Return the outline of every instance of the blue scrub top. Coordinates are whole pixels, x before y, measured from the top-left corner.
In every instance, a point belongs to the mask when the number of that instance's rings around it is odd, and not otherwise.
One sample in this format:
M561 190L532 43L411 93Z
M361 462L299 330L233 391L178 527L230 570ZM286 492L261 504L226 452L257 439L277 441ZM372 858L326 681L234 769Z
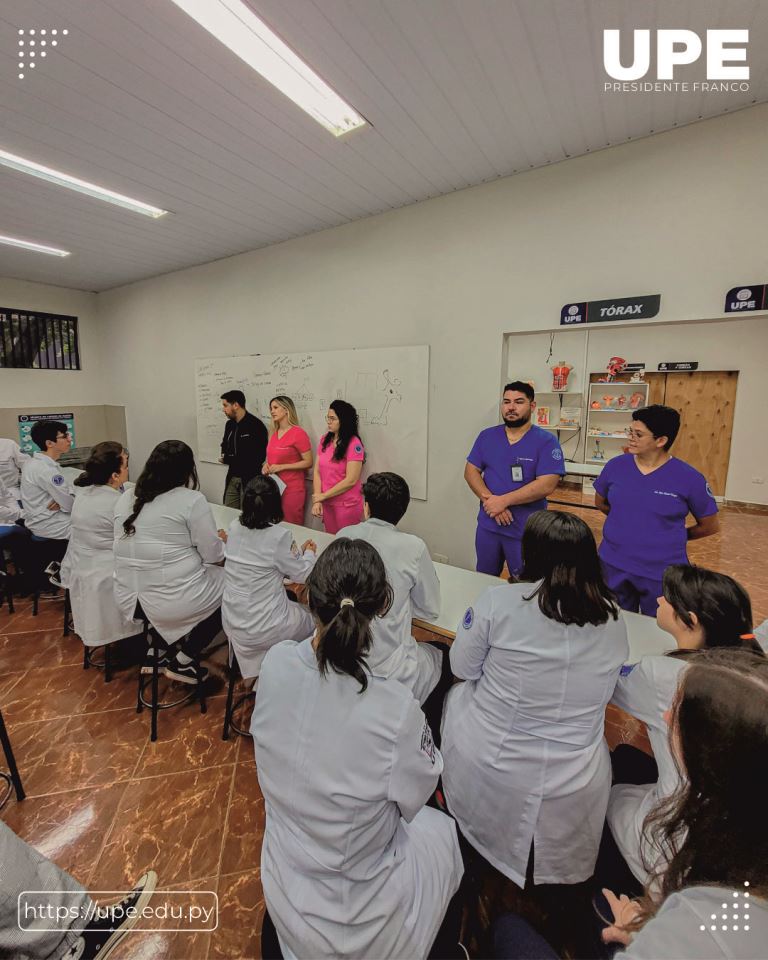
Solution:
M485 484L493 494L500 495L514 491L530 483L541 475L565 475L562 450L554 435L535 425L516 444L510 444L507 438L505 425L501 424L482 431L478 436L466 460L482 471ZM478 525L502 535L521 539L527 519L533 513L547 508L546 497L526 504L513 505L510 510L513 516L513 524L506 526L500 525L480 507L478 515ZM523 480L512 481L512 467L522 467Z
M594 484L595 490L609 502L610 511L605 521L599 555L604 562L631 574L660 581L667 566L688 563L685 521L689 511L697 520L718 513L718 508L705 477L690 465L674 457L650 474L644 475L638 468L633 454L623 454L608 461Z

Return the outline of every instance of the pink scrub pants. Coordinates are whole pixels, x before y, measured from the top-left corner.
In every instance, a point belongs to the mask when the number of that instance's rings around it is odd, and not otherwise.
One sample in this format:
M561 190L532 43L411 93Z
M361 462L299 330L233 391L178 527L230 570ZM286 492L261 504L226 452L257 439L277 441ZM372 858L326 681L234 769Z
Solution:
M294 488L286 487L282 495L282 507L285 521L291 523L299 525L304 525L304 512L306 496L306 486L303 484Z
M323 502L323 523L326 533L334 534L344 527L361 522L363 517L363 503L361 498L344 504L338 502L339 498L335 497L330 500Z

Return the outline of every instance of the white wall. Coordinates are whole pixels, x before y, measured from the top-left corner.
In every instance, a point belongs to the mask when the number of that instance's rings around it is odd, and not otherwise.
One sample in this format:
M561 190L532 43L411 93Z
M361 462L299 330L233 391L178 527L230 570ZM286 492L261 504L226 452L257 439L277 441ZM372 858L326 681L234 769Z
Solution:
M109 402L127 405L129 442L136 464L159 439L175 436L195 444L193 357L229 354L426 343L431 346L428 501L413 505L404 525L425 537L431 548L463 567L472 565L475 503L461 478L465 456L478 430L495 421L504 332L556 326L564 302L661 292L663 320L719 317L726 289L741 283L765 280L764 227L768 187L763 163L768 151L768 107L762 106L458 193L258 251L99 294ZM205 492L220 495L224 475L216 466L202 467ZM742 349L752 350L748 336L741 337Z
M96 294L0 277L0 307L64 314L78 317L79 341L82 370L78 371L0 369L0 407L51 406L62 409L68 405L104 403L104 384L102 376L101 345L96 316Z

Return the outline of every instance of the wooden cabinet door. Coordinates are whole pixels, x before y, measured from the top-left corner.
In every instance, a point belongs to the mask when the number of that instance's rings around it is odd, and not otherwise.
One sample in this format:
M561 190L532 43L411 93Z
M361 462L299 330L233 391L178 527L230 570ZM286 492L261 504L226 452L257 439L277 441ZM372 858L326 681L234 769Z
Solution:
M717 496L724 496L729 461L738 375L738 371L696 372L667 374L664 404L681 411L681 429L672 451L673 455L691 464L707 478L713 493Z

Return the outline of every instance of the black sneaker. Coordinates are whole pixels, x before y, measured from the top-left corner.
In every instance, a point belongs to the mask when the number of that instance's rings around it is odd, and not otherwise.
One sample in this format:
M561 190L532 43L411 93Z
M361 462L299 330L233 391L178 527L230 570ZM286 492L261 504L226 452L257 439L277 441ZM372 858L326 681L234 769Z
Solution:
M57 589L63 587L61 580L61 575L60 571L61 565L58 561L53 561L45 568L45 572L48 576L49 583Z
M177 656L175 656L167 662L164 671L167 678L195 686L198 682L198 669L200 674L200 678L204 681L207 676L208 672L204 667L199 667L193 660L184 666L180 663Z
M141 674L146 675L151 675L153 671L154 648L149 647L141 668ZM160 648L158 652L158 672L163 673L168 663L169 656L166 648Z
M73 946L63 955L62 960L106 960L125 936L136 923L142 910L150 900L157 883L157 875L152 871L148 871L138 882L130 894L122 900L110 905L98 905L95 918L88 923Z

